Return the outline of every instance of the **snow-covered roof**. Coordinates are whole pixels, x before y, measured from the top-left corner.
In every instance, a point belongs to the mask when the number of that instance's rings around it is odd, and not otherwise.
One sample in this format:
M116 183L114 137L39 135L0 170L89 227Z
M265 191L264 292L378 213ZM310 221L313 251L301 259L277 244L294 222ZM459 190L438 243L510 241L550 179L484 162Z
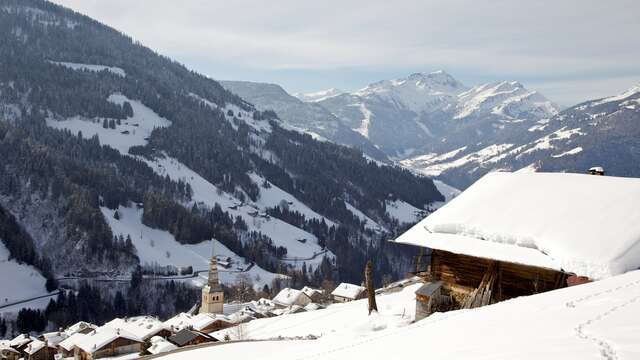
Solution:
M171 343L160 337L153 337L151 340L152 345L147 349L148 352L154 355L174 350L178 348L177 346Z
M186 313L180 313L165 321L163 324L165 328L175 331L178 331L191 326L193 317L195 317L191 315Z
M356 299L365 289L364 287L352 284L346 283L341 283L330 295L351 299Z
M34 339L27 334L20 334L10 341L10 346L13 347L19 347L24 345L32 341Z
M78 332L77 332L72 335L59 343L58 346L62 348L67 351L71 351L76 345L79 340L86 336L85 334Z
M65 333L69 336L70 336L76 333L90 328L93 329L97 328L97 326L83 321L80 321L68 327L65 331Z
M106 326L102 326L80 338L76 341L76 346L88 353L93 353L99 350L106 345L119 338L122 338L138 342L142 342L142 339L122 329L116 329Z
M44 342L34 338L30 338L33 340L22 350L27 354L32 355L36 353L45 347L46 344Z
M274 297L273 302L276 304L283 306L290 306L297 303L301 296L308 296L300 290L289 288L284 288Z
M320 295L324 294L324 290L320 289L311 288L311 287L306 286L302 288L301 291L309 297L311 298L312 296L316 294L320 294Z
M48 333L42 334L43 339L47 341L48 345L52 346L56 346L62 341L68 338L67 334L63 332L52 332Z
M417 245L461 254L565 271L595 279L600 279L640 268L640 206L640 179L596 176L581 174L551 173L517 173L495 172L484 176L460 195L400 236L395 242Z
M124 318L126 319L116 318L106 323L104 326L114 329L123 329L141 339L146 339L165 329L165 325L155 317L147 316L138 316L140 317Z

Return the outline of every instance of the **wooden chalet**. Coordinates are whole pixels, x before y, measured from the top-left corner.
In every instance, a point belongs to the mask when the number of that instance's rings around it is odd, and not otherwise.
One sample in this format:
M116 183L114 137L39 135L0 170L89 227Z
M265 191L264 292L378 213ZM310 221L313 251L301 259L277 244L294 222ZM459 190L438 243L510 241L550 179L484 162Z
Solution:
M423 278L425 284L416 293L416 318L420 319L434 312L463 308L473 308L521 296L531 295L607 277L640 268L640 207L635 206L640 200L640 179L601 177L576 174L514 173L489 173L464 192L400 236L395 242L423 247L426 254L418 258L415 274Z
M121 355L140 352L143 346L143 341L134 335L123 330L110 328L103 326L84 336L78 340L74 347L74 358L77 360L89 360L107 357L113 357Z

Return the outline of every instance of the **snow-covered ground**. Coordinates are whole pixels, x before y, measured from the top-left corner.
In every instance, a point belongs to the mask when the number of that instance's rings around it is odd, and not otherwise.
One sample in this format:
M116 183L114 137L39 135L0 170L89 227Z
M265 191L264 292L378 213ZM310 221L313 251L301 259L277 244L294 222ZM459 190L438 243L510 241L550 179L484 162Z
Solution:
M84 138L89 138L97 134L101 144L110 146L123 154L128 154L129 149L133 146L141 146L147 144L147 140L154 128L171 126L171 122L161 117L152 110L139 101L131 100L120 94L113 94L107 99L111 102L121 105L126 101L130 103L134 113L133 117L121 120L121 125L117 125L115 129L108 128L104 128L102 119L88 119L76 116L71 118L59 121L51 118L47 119L47 125L57 129L67 129L76 135L80 130Z
M396 200L394 201L386 201L386 212L392 217L397 219L401 223L414 223L421 219L422 210L413 206L402 200Z
M368 228L374 230L379 231L383 230L386 231L386 228L383 227L376 222L361 211L352 205L345 201L345 204L346 208L362 221L365 221L365 228Z
M45 288L45 279L38 270L31 266L24 264L20 264L14 259L9 260L10 255L9 251L4 244L0 241L0 274L6 276L0 276L0 306L27 299L48 294ZM6 309L0 309L0 312L9 311ZM5 275L10 274L10 276Z
M323 218L292 196L273 185L270 189L260 188L262 198L255 203L242 203L230 194L224 192L176 159L169 157L162 157L152 161L143 159L155 171L162 176L169 176L173 181L182 180L187 182L191 185L193 192L192 199L196 202L211 207L218 203L233 216L241 216L251 230L258 231L270 237L276 246L285 246L288 250L287 257L293 259L309 259L291 263L301 268L304 261L309 265L318 266L322 260L322 256L315 256L323 252L315 235L273 217L252 216L251 213L263 213L265 208L278 204L282 200L291 203L290 207L305 214L308 217ZM254 174L249 174L259 187L262 183L262 178ZM333 254L328 251L327 256L333 259Z
M121 68L102 65L84 64L78 63L64 62L60 62L50 61L51 65L52 64L63 66L73 70L88 71L95 72L108 71L118 76L125 77L126 75L125 71Z
M415 310L415 292L422 284L413 284L398 292L376 296L379 313L369 317L366 299L347 303L333 304L324 309L295 314L284 315L279 317L260 319L249 322L242 327L242 338L255 340L260 339L273 339L279 337L305 337L311 335L318 337L330 339L348 338L355 339L386 329L392 329L404 327L414 320ZM219 338L224 338L226 333L233 339L237 339L239 335L236 329L230 328L212 334Z
M382 316L367 317L366 299L309 313L290 315L247 323L241 333L247 337L270 338L266 328L273 332L273 336L306 336L310 334L323 334L318 340L243 342L210 347L166 355L167 360L217 358L304 359L390 359L411 358L423 353L434 359L627 359L640 358L640 343L637 338L640 333L640 270L600 281L527 297L522 297L477 309L440 313L403 327L402 318L397 312L401 309L409 310L414 301L409 288L397 295L385 295L398 299L390 306L396 310L385 314L383 296L378 297ZM389 319L389 313L394 313L396 317Z
M219 268L219 276L222 283L233 284L242 273L253 281L256 288L261 289L266 283L270 286L273 279L280 275L269 272L255 265L245 272L250 265L241 257L234 253L225 246L216 240L205 241L194 245L184 245L177 242L172 234L166 231L148 227L142 223L142 210L135 207L124 207L120 206L118 210L120 217L119 221L114 218L114 211L101 206L102 212L110 226L114 235L130 236L139 256L141 265L172 265L178 267L193 266L194 271L208 270L212 249L214 249L216 256L221 259L231 258L232 267L229 269ZM199 278L193 278L195 284L201 286L206 279L207 273L203 272Z

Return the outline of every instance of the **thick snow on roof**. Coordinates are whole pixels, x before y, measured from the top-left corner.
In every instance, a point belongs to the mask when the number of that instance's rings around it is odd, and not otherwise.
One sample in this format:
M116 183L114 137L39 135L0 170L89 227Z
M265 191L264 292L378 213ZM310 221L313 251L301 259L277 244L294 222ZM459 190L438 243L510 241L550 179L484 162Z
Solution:
M88 353L93 353L106 345L119 338L127 339L139 342L142 342L142 339L122 329L118 330L107 326L103 326L79 338L76 342L76 346Z
M151 341L152 345L146 350L150 353L154 355L174 350L178 348L177 346L171 343L160 337L155 337L151 338Z
M67 351L71 351L77 344L80 340L86 336L85 334L78 332L77 332L72 335L59 343L58 346L63 348L63 349Z
M335 331L324 332L318 340L264 341L233 343L170 354L165 360L259 358L264 360L311 359L414 359L418 353L432 359L464 360L469 359L607 359L630 360L639 358L640 346L638 339L640 332L640 270L627 273L600 281L530 296L522 297L475 309L439 313L406 326L381 326L364 333L363 318L375 324L379 316L367 316L366 300L343 304L346 311L332 314L331 308L307 313L288 315L284 318L262 319L249 323L245 332L250 337L261 334L266 338L270 330L276 336L303 336L320 333L312 329L326 327ZM405 294L407 289L399 293L378 297L381 300ZM411 311L408 306L416 300L412 297L406 297L407 313ZM274 324L270 327L258 327L270 321ZM384 312L387 305L379 302L379 308ZM402 312L402 305L398 302L395 307ZM461 337L461 329L469 335ZM361 332L349 333L358 328Z
M488 174L450 202L423 220L398 238L397 242L417 245L474 256L566 271L595 279L605 278L639 268L640 262L640 179L557 173L509 173L497 172Z
M32 355L36 353L45 347L45 343L43 341L33 338L32 339L32 340L23 351L28 355Z
M301 296L303 297L308 296L300 290L293 289L289 288L284 288L274 297L273 302L276 304L283 306L290 306L296 303Z
M346 283L341 283L330 295L342 297L350 299L356 299L365 289L364 287L352 284Z
M320 289L311 288L311 287L306 286L302 288L301 291L311 298L313 295L318 294L322 295L324 292L324 290Z
M141 339L146 339L165 329L164 323L154 317L148 316L138 316L140 317L124 318L126 319L116 318L106 323L104 326L114 329L122 329L132 334Z

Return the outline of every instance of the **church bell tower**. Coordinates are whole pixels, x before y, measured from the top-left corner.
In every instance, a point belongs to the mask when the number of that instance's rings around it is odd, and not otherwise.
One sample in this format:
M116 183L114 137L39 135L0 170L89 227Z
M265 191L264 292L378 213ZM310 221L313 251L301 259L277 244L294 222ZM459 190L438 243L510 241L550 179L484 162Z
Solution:
M218 279L217 262L215 254L214 255L212 250L212 254L211 258L207 284L203 287L202 292L201 306L199 312L204 313L223 314L224 293Z

